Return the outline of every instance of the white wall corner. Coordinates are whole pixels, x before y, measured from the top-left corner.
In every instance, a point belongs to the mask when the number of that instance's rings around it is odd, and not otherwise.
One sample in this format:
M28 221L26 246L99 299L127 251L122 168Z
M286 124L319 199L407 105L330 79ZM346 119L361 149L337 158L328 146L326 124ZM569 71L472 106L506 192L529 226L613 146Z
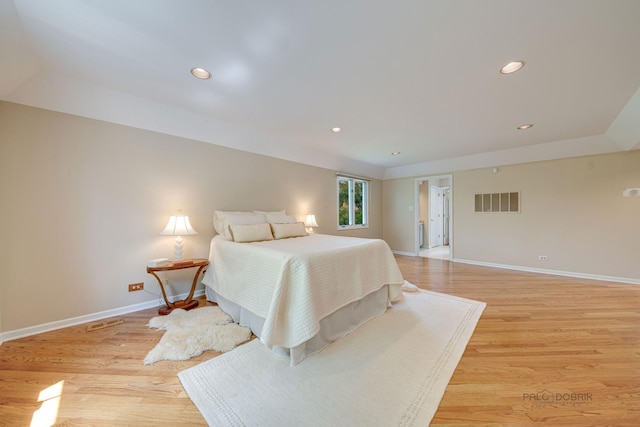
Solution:
M622 149L627 150L640 149L640 89L639 87L604 134L608 137Z

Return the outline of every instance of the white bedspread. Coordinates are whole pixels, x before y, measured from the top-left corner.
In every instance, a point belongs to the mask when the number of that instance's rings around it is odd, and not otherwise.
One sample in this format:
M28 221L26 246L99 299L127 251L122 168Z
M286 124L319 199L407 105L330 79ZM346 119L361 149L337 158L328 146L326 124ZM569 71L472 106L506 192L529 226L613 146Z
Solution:
M225 298L264 318L265 322L260 339L269 348L275 345L292 348L312 338L320 329L320 320L341 308L379 289L385 285L389 285L389 301L400 299L403 278L391 250L383 240L354 238L315 234L310 236L254 243L238 243L225 240L218 235L211 241L210 264L203 282Z

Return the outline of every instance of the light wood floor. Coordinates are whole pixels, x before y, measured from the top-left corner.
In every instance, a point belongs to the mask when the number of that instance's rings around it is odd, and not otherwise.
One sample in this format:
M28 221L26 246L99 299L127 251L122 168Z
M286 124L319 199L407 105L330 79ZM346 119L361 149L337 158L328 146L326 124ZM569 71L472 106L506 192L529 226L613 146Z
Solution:
M437 259L397 257L400 267L406 279L422 288L487 302L487 307L448 387L432 425L499 425L520 426L537 424L582 426L589 425L640 426L640 286L549 276L452 263ZM0 425L28 426L38 408L56 405L56 393L43 403L38 401L41 392L59 383L62 387L57 416L57 425L103 426L173 426L204 425L204 421L182 388L176 375L180 371L217 356L213 351L185 362L161 362L148 366L142 364L143 357L159 340L162 333L145 327L148 319L156 314L155 309L125 315L123 324L91 332L80 326L7 342L0 346Z

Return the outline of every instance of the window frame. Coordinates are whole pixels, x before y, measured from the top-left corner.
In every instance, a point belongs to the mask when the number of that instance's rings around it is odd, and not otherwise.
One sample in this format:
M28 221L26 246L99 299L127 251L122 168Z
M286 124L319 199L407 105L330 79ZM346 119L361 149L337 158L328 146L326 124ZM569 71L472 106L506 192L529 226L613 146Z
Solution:
M370 184L369 180L345 175L337 175L336 179L337 221L337 229L341 230L360 229L369 228L369 215L368 211L369 203L369 191ZM340 224L340 184L345 181L348 182L348 189L349 195L348 199L349 209L349 224L343 225ZM362 224L355 224L355 199L354 195L355 187L358 183L363 185L362 200Z

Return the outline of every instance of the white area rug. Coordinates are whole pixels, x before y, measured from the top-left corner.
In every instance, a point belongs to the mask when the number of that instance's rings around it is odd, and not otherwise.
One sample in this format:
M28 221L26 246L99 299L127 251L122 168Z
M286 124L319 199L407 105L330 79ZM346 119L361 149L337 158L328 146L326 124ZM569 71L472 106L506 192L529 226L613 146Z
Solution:
M433 417L450 379L464 351L484 308L484 303L421 290L404 294L404 299L384 314L372 320L294 367L268 350L258 339L178 374L183 386L210 426L427 426Z
M215 350L221 352L225 352L234 348L239 344L248 340L251 335L250 329L233 323L232 319L217 306L206 306L187 311L180 309L176 309L166 316L156 316L149 321L148 326L166 331L155 348L150 351L144 360L144 364L151 364L161 360L185 360L199 355L208 350Z

